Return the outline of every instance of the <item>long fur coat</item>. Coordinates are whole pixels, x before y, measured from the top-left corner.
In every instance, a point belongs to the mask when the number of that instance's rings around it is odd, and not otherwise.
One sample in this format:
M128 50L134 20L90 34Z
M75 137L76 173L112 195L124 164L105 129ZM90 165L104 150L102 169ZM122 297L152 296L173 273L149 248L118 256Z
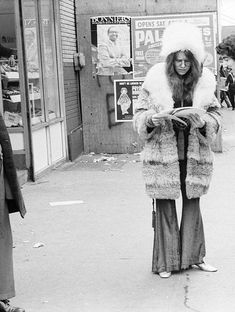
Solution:
M145 182L147 194L152 198L163 199L177 199L180 195L180 174L178 154L176 137L171 119L164 121L159 127L155 127L150 133L147 128L147 121L153 114L174 108L174 104L171 90L169 86L165 72L165 63L161 63L153 66L148 73L144 82L142 91L140 95L133 120L134 127L144 141L145 145L141 155L143 163L143 174ZM187 198L197 198L204 194L208 191L213 169L213 155L210 145L215 138L220 125L220 116L218 112L219 105L214 95L216 81L210 69L204 68L201 76L196 86L193 97L193 107L202 108L208 112L202 116L206 123L204 136L198 129L191 127L188 139L187 162L186 192Z

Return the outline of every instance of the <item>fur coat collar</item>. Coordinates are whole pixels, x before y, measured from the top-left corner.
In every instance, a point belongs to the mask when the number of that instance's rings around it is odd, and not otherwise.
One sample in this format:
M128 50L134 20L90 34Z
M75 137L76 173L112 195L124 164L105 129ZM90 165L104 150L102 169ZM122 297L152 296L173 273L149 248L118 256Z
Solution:
M174 108L174 103L172 97L172 92L168 83L167 77L165 71L165 63L158 63L151 68L148 73L143 84L143 88L147 90L151 95L153 108L158 112L169 110ZM216 81L214 76L212 72L207 68L203 68L203 71L195 89L193 99L193 107L207 109L213 98L216 86ZM216 107L219 105L215 103Z

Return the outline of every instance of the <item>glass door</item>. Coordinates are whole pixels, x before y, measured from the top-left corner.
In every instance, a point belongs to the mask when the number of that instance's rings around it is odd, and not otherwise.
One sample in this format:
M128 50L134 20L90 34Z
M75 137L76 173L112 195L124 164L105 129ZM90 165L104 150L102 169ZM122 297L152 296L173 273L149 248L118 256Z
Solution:
M61 117L60 111L59 100L57 66L56 60L55 35L53 19L53 1L43 0L39 2L39 14L41 22L40 24L41 42L41 47L43 62L42 61L43 72L44 94L44 98L46 110L46 119L51 120L56 118Z
M24 18L24 30L25 46L27 65L28 80L28 84L30 99L31 117L31 121L32 125L45 122L45 110L43 105L42 78L42 74L40 58L40 44L38 23L37 16L37 6L35 0L23 0Z
M30 107L32 134L34 169L36 175L55 163L65 158L65 142L64 119L61 113L61 105L59 89L58 74L58 60L56 46L54 1L50 0L22 0L23 8L23 19L26 57L27 63L28 83L28 87L30 102Z

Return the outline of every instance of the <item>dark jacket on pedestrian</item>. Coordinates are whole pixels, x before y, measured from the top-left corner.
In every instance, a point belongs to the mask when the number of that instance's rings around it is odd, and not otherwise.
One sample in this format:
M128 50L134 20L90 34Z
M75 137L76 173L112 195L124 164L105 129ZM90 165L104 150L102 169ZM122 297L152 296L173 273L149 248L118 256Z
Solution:
M23 218L26 213L26 210L20 186L18 180L16 168L14 163L13 154L12 148L9 135L3 119L2 115L0 115L0 143L2 150L2 154L0 164L1 168L3 167L5 180L6 198L7 203L9 211L9 213L19 212Z

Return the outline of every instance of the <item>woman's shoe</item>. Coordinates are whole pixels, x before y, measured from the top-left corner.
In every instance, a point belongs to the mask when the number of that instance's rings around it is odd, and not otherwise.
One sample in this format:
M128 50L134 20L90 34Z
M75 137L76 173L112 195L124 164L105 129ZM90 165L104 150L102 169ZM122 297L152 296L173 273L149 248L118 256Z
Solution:
M171 276L171 272L169 272L163 271L165 272L160 272L159 275L161 278L169 278Z
M216 272L217 270L218 269L210 265L205 263L204 261L203 263L199 264L195 264L195 266L197 266L200 270L208 272Z
M25 310L21 308L17 307L11 306L9 300L7 299L5 300L0 300L0 311L3 312L25 312Z

